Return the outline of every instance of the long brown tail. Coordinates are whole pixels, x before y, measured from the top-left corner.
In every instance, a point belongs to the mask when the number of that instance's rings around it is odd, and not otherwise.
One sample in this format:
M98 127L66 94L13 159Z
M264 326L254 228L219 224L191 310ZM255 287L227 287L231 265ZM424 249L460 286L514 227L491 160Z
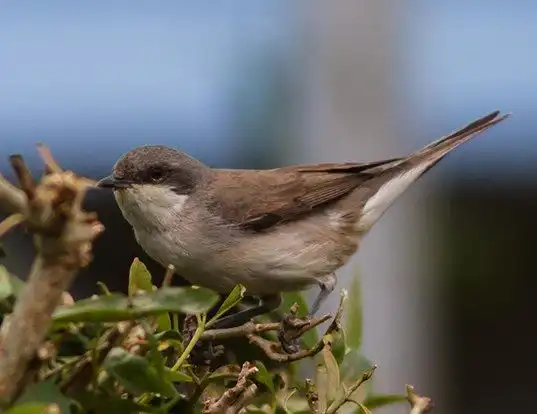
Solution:
M511 114L500 115L498 110L478 119L464 127L455 131L449 135L438 140L428 145L422 149L416 154L410 156L419 156L428 157L435 153L435 157L439 159L458 146L470 140L483 132L493 126L508 118Z
M385 171L397 166L400 167L410 164L414 165L426 162L428 167L423 170L423 173L432 167L446 155L460 145L468 141L495 125L508 118L511 113L500 115L500 111L494 111L445 136L431 143L419 150L397 161L379 166L379 168Z
M500 111L495 111L440 139L405 157L393 160L363 171L372 177L367 183L368 191L363 202L362 216L359 224L363 231L367 232L397 198L414 182L458 146L468 141L482 132L507 118L510 114L500 115Z

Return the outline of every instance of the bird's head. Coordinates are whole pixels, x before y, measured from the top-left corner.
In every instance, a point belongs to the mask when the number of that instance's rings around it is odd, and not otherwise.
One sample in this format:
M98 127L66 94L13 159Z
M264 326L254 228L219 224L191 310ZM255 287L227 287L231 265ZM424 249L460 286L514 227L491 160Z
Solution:
M188 198L204 180L209 175L210 169L199 161L181 151L163 146L142 146L134 149L121 156L115 164L111 175L100 180L96 186L103 188L112 188L116 199L127 220L131 221L133 215L137 216L140 220L151 219L156 215L167 215L178 209L182 208Z

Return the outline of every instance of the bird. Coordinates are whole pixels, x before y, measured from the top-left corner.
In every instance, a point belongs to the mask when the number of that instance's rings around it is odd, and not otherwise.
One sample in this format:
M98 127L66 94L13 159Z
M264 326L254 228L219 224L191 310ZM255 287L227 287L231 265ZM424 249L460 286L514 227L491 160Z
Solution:
M206 287L224 295L240 284L245 288L247 295L259 298L258 304L220 319L218 327L229 327L277 309L282 302L282 292L301 291L316 285L320 289L310 309L310 316L314 316L337 284L336 272L356 253L363 239L397 198L413 183L457 147L504 120L510 115L494 111L406 156L370 162L358 162L301 164L261 170L212 168L178 149L160 145L139 146L123 154L113 166L112 174L100 180L96 187L113 189L114 196L123 216L133 229L137 242L150 257L165 267L173 264L177 273L191 284Z

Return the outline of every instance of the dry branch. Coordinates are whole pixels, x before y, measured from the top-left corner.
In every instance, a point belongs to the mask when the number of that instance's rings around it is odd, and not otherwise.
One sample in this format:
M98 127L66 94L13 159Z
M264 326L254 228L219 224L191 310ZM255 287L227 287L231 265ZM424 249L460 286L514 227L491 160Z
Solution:
M237 383L234 387L227 389L219 399L210 399L206 401L203 411L204 414L236 414L253 398L257 390L257 386L249 381L249 377L258 372L258 369L250 364L249 362L245 362L243 365L238 377Z
M25 211L26 205L26 196L21 190L14 186L10 183L0 174L0 211L7 214L21 213Z
M200 337L200 341L205 341L220 340L241 337L247 337L252 334L257 334L269 331L278 331L281 327L281 323L277 322L265 323L255 323L251 321L237 327L222 329L211 329L204 332ZM329 314L324 316L312 319L308 322L306 327L302 327L300 331L300 335L304 334L305 332L314 328L331 318Z
M414 392L414 387L410 385L406 385L407 395L407 399L411 405L411 409L409 414L424 414L430 411L435 406L430 398L421 396Z
M11 163L20 184L22 191L9 183L0 175L0 210L9 213L19 213L23 215L26 227L35 234L35 243L38 251L25 287L17 301L8 323L4 323L0 331L0 398L6 402L12 401L18 394L29 363L33 360L50 327L52 313L61 300L64 293L69 287L77 271L88 264L92 257L91 253L92 241L103 231L103 227L97 220L96 215L84 212L81 207L84 194L88 186L88 180L78 177L72 172L57 172L57 165L47 166L47 174L37 186L21 156L15 155L10 157Z

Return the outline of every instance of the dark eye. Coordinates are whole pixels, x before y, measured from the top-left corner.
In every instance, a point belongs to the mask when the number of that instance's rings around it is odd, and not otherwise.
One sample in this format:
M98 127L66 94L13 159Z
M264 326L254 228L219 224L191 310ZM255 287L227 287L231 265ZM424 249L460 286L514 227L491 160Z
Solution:
M149 178L154 182L159 182L163 179L165 175L165 170L160 167L153 167L149 172Z

